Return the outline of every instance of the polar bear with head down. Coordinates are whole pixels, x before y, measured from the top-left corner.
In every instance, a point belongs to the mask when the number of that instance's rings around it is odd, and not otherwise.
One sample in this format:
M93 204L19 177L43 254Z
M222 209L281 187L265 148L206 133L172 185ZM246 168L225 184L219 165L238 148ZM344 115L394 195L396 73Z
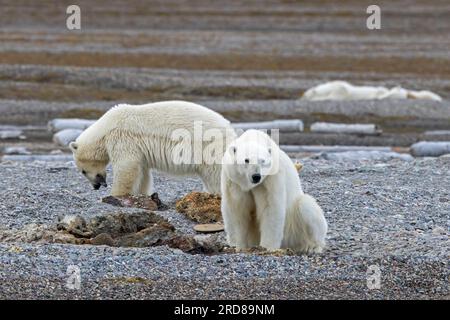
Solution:
M73 153L76 165L81 173L89 180L95 189L106 186L106 166L111 163L113 171L113 184L111 194L117 196L132 194L152 194L152 171L157 170L177 176L197 176L201 178L207 191L216 194L220 193L221 160L228 142L233 140L236 136L230 122L217 113L205 107L193 103L182 101L165 101L140 105L119 105L112 108L78 137L70 146Z

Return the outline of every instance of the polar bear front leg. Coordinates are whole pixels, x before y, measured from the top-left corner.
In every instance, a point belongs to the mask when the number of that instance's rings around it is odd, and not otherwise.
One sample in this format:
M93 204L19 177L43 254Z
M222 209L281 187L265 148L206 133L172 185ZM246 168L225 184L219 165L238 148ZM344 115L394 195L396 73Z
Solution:
M260 218L260 229L261 235L260 246L271 250L280 248L283 240L284 230L284 224L286 208L284 204L277 203L272 205L267 206L261 211L256 211L261 214L259 220Z
M254 234L255 230L254 226L252 226L253 221L251 213L254 212L254 204L253 199L249 193L243 192L240 190L235 190L236 186L229 182L228 181L228 186L222 193L221 208L228 244L237 248L240 249L248 248L258 244L252 239L259 238L258 235Z
M113 196L119 196L135 194L135 187L137 179L140 178L140 162L127 159L127 160L124 159L118 162L112 163L113 173L113 184L111 194Z
M277 192L276 199L266 192L256 192L255 195L256 210L259 222L261 238L260 239L260 246L270 250L278 249L281 248L284 234L284 228L286 213L285 191L282 189Z

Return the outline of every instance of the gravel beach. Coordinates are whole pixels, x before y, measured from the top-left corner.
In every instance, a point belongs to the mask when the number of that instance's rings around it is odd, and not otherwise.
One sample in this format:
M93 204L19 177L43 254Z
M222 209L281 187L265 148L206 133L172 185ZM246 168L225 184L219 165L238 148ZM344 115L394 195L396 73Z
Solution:
M0 157L11 148L35 155L59 155L70 151L53 143L46 123L53 118L97 119L109 108L119 103L141 104L164 100L187 100L207 106L233 122L259 121L279 119L302 119L306 131L281 135L280 145L386 146L406 154L413 143L423 140L449 141L448 133L427 135L426 130L450 130L450 3L446 0L378 0L382 13L381 30L369 30L366 25L368 1L355 0L285 1L224 1L134 0L76 0L81 9L81 30L67 30L67 2L61 1L2 0L0 8L0 132L16 131L15 139L0 134ZM38 236L39 228L56 228L59 217L72 214L89 219L117 214L134 215L150 214L141 209L116 207L100 201L111 189L94 190L71 162L14 162L0 160L0 299L398 299L450 299L450 157L416 158L410 161L338 161L308 154L293 154L305 165L300 174L304 190L316 198L323 209L329 225L326 251L316 255L293 255L288 252L233 252L224 250L213 254L194 254L164 245L144 247L117 247L105 245L54 243ZM303 93L313 86L332 80L345 80L357 85L381 86L433 91L444 99L440 102L419 100L307 101L301 99ZM156 191L168 209L154 212L173 226L178 234L223 244L226 238L223 232L199 237L193 229L195 223L176 211L175 202L192 191L203 189L198 179L175 179L158 173L155 178ZM379 135L320 134L309 131L311 123L317 122L374 123L384 132Z
M0 243L0 298L104 299L108 298L135 299L165 299L170 298L193 299L270 299L343 299L347 298L402 299L450 299L448 258L450 254L449 225L450 201L450 158L420 159L410 162L395 160L383 163L371 162L352 162L338 163L334 161L303 159L304 169L300 173L305 191L316 197L323 208L329 224L328 245L324 253L310 256L253 253L189 254L163 246L140 248L40 243L8 242ZM90 186L76 170L72 163L5 163L0 163L0 217L2 229L20 229L31 223L53 224L59 215L77 213L87 217L116 212L118 208L100 202L100 198L108 194L108 190L93 192ZM175 202L188 192L201 189L201 183L195 179L177 180L158 174L155 180L156 191L169 209L156 212L172 223L183 234L194 234L192 221L175 211ZM68 278L67 269L72 264L80 268L81 284L79 289L70 289L67 285ZM369 289L367 285L368 269L371 265L379 267L381 278L380 289ZM224 240L223 231L218 237Z

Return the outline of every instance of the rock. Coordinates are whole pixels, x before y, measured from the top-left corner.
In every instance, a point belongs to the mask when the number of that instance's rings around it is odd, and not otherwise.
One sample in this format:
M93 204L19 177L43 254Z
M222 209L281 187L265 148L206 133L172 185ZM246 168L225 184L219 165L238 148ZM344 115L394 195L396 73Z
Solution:
M167 206L161 202L157 193L153 193L150 197L146 195L131 195L123 196L119 197L109 196L102 198L102 202L121 207L132 207L149 210L166 210Z
M169 207L160 200L159 197L158 193L154 193L150 195L152 202L156 203L158 210L167 210Z
M304 125L302 120L296 119L285 120L280 120L267 121L255 122L248 122L234 123L232 124L233 128L237 129L246 130L253 129L262 130L266 130L277 129L282 132L302 132L304 129Z
M311 125L310 130L311 132L324 133L340 133L353 134L376 135L380 135L383 131L375 124L348 124L340 123L320 122L316 122Z
M62 130L71 129L75 129L83 131L84 130L94 123L96 120L79 119L73 118L66 118L68 119L61 118L57 118L48 122L48 127L49 131L53 132L57 132Z
M215 195L203 192L193 192L188 194L181 199L176 203L176 210L181 213L185 214L188 218L202 224L212 223L222 221L221 210L221 200L220 196Z
M74 129L65 129L63 130L58 132L54 134L53 138L53 142L58 145L61 146L67 146L71 143L69 142L75 141L78 137L83 131L84 130Z
M94 237L95 238L90 239L90 243L93 245L100 245L115 246L115 242L113 238L107 233L101 233Z
M176 236L172 225L168 223L159 223L148 227L141 230L137 232L124 235L116 238L115 242L118 246L133 247L148 247L158 245L160 245Z
M66 215L59 220L57 224L57 230L64 230L67 232L76 236L83 237L90 237L92 234L92 232L88 231L86 226L86 222L84 218L80 216L76 215Z
M20 130L0 130L0 139L24 139L25 137L24 135L23 137L23 132Z
M102 233L109 233L113 239L132 233L135 233L145 229L156 225L160 225L167 229L174 231L174 227L166 220L158 215L150 211L141 211L137 213L126 213L122 212L102 215L92 217L90 220L86 221L86 230L92 233L92 237Z
M434 228L433 227L432 234L437 235L443 235L447 234L447 231L442 227L439 226Z
M323 159L336 161L369 160L388 161L394 159L399 159L405 161L411 161L415 159L409 154L404 154L393 152L371 151L347 151L345 152L327 152L323 153L318 157Z
M3 154L12 155L29 155L32 153L29 151L24 147L5 147L3 150Z
M416 143L411 146L411 152L414 156L421 157L436 157L444 155L450 153L450 141L423 141Z
M111 196L106 196L101 199L102 202L105 203L115 206L122 207L124 207L124 204L123 204L121 199L117 197Z
M199 224L194 226L193 229L198 232L203 233L212 233L217 232L224 231L224 225L220 223L216 223L214 224Z
M5 155L1 158L3 162L4 161L20 162L24 161L26 162L37 161L50 162L48 161L66 162L71 161L73 160L73 156L68 154L64 154L62 155Z
M196 240L195 237L189 236L176 236L165 242L164 244L169 246L171 248L179 249L186 253L195 254L203 253L204 254L212 254L222 252L223 248L224 248L223 244L217 241L204 241L204 238L200 241Z
M32 223L26 225L21 229L1 230L0 235L0 241L7 242L33 242L42 240L45 236L46 233L49 228L48 226L43 224Z
M391 147L373 146L354 146L326 145L281 145L280 148L284 151L288 153L311 153L332 152L336 152L357 151L370 151L389 152L393 151Z
M31 224L25 226L23 230L22 229L22 233L26 242L31 242L39 240L43 237L46 227L45 225L40 225L35 223L31 223Z

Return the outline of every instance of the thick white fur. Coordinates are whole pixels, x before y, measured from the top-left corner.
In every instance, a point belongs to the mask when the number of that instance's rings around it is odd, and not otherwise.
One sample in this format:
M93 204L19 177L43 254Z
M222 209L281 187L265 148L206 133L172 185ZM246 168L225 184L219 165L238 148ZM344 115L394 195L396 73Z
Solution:
M421 99L437 101L442 101L441 97L433 92L424 90L420 91L416 91L405 89L401 87L396 87L389 89L385 87L361 86L355 86L345 81L331 81L311 88L305 92L302 98L313 101L328 100L358 100L381 99L391 98L392 99Z
M86 177L93 182L96 174L105 174L105 166L111 162L114 176L111 194L115 196L130 194L148 194L152 192L152 183L151 170L157 170L176 175L195 175L201 178L207 191L214 193L220 193L220 183L221 159L227 144L226 137L231 141L236 138L230 122L217 113L207 108L193 103L182 101L166 101L140 105L129 105L123 104L112 108L90 127L83 132L71 146L77 166L81 170L87 171ZM183 147L192 148L193 154L202 152L204 146L215 147L220 151L215 155L216 161L208 154L204 156L200 163L179 164L173 161L173 150L180 147L181 140L172 140L172 134L179 129L188 132L191 138L191 143L183 141ZM208 129L220 130L223 134L224 141L202 142L202 137L194 134L194 121L201 121L203 134ZM199 142L201 149L193 149L194 140Z
M303 193L298 173L292 161L273 141L267 134L255 130L248 130L231 144L224 155L221 181L222 211L228 243L239 248L245 248L260 246L270 249L289 248L299 252L321 252L325 245L325 238L327 231L327 223L321 209L312 197ZM252 183L251 176L255 173L262 173L262 180L258 184ZM249 159L250 163L246 164L244 159Z

